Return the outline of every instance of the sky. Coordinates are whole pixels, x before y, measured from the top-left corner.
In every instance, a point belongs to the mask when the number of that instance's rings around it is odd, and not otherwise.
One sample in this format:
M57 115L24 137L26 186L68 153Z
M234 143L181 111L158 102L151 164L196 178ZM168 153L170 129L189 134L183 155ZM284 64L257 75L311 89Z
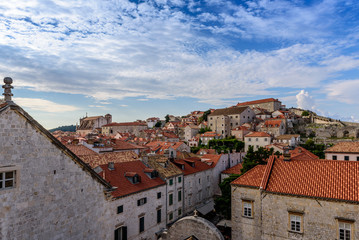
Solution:
M80 117L101 115L111 113L115 122L131 121L157 116L163 118L167 113L180 116L188 114L192 111L228 107L240 102L272 97L277 98L288 107L298 107L314 111L321 115L348 121L359 121L359 1L353 0L293 1L275 0L236 1L208 0L161 0L139 1L117 0L9 0L0 2L0 77L13 77L14 101L28 112L46 128L78 123Z

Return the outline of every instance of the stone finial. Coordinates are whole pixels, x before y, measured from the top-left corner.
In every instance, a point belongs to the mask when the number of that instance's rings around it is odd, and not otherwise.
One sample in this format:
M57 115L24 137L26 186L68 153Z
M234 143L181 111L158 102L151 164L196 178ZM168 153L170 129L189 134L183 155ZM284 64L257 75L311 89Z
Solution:
M5 77L4 80L5 85L2 86L3 89L4 87L4 91L3 95L5 96L5 100L6 102L10 102L12 101L11 97L14 95L11 93L11 89L14 87L10 85L14 82L13 81L12 78L8 77Z
M194 217L198 217L198 212L195 208L194 213Z

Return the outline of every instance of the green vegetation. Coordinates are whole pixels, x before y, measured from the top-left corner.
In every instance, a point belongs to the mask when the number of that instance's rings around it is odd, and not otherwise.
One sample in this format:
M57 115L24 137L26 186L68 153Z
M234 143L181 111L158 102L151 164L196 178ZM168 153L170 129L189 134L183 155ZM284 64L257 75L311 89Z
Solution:
M308 111L303 111L301 115L302 116L309 116L310 115Z
M202 134L206 132L213 131L207 126L204 127L206 128L200 128L199 133Z
M74 125L69 125L65 126L62 126L48 130L51 132L53 132L59 130L66 132L76 132L76 126Z
M198 123L200 123L204 121L208 121L208 116L211 112L210 108L209 110L205 111L203 115L202 116L198 118Z
M158 121L154 126L154 127L159 128L162 126L162 122L160 121Z
M168 113L165 117L165 122L168 123L170 119L169 115Z
M223 182L219 184L222 194L221 196L216 198L215 201L215 209L217 213L221 214L224 218L229 219L231 218L231 188L230 183L239 177L241 175L232 174L231 176L223 180Z
M320 159L324 159L325 157L324 151L326 147L324 144L315 144L314 140L313 139L309 139L304 143L306 144L301 144L301 148L302 147L308 150L319 157Z
M221 153L223 151L226 153L232 152L234 150L238 151L238 152L243 150L244 148L244 142L238 140L233 137L228 137L230 138L220 139L214 139L209 141L208 144L207 148L211 148L216 150L217 153Z
M247 152L245 158L244 156L242 165L243 167L241 171L241 175L258 165L265 164L265 162L264 160L268 159L273 153L273 148L272 148L269 150L262 147L261 147L256 151L254 151L253 146L250 146Z

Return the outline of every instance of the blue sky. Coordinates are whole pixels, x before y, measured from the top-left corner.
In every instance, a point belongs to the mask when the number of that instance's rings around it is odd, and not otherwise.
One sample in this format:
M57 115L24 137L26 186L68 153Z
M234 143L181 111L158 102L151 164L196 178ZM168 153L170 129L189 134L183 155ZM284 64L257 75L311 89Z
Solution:
M3 76L11 76L14 81L14 100L47 128L76 123L83 115L99 115L111 113L114 121L130 121L155 116L162 117L167 114L184 115L191 111L231 106L238 102L271 97L278 98L286 105L314 110L322 115L353 121L359 121L359 2L354 0L342 1L329 0L319 1L282 0L234 1L210 0L199 1L167 0L138 1L116 0L71 0L61 1L9 0L0 2L0 71Z

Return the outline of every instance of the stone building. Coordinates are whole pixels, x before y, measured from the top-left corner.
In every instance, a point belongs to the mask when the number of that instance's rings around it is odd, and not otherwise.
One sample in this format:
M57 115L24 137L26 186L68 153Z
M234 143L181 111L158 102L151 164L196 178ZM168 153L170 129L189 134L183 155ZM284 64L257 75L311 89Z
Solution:
M285 135L280 135L274 138L273 141L275 143L285 144L291 147L295 147L299 145L301 140L300 139L300 135L298 134L283 134Z
M107 198L113 190L112 186L104 180L100 176L62 144L20 107L11 101L11 91L5 94L6 103L0 104L0 231L0 239L114 239L115 225L112 220L110 207ZM5 78L5 89L11 89L12 79Z
M282 105L281 101L280 101L277 99L271 98L267 98L269 99L264 99L239 103L235 106L240 107L244 107L246 106L252 108L259 108L264 109L270 112L276 111L281 109Z
M336 160L357 161L359 161L359 142L340 142L334 145L335 146L330 147L324 151L325 153L325 159Z
M201 144L203 145L207 145L209 141L216 139L222 139L222 135L212 131L210 131L199 135L199 139L201 140Z
M359 188L359 162L322 160L304 160L272 156L266 165L258 165L231 183L232 189L232 238L245 240L280 239L326 240L330 239L349 240L359 239L359 207L359 196L357 192Z
M104 125L109 124L111 124L112 120L112 118L111 114L107 114L104 116L99 116L85 117L80 119L80 124L76 129L76 133L80 134L82 136L92 133L96 130L99 132L101 131L101 127Z
M250 146L252 146L254 151L258 150L260 147L264 147L263 148L271 143L271 135L265 132L251 132L244 137L245 139L245 151L247 152Z
M124 133L128 133L133 134L137 136L139 136L140 132L143 130L149 129L146 122L135 121L137 122L129 122L115 123L115 122L108 124L102 126L102 134L107 135L107 136L116 134L117 132Z
M184 129L184 140L188 142L189 141L198 134L200 129L199 128L197 125L190 124L192 125L187 125Z
M257 131L267 132L268 133L275 137L280 136L278 135L283 135L286 133L287 129L286 123L286 119L267 119L262 123L257 126Z
M249 132L250 134L250 131L248 127L244 126L240 126L240 127L233 128L231 131L231 135L235 137L237 140L244 141L244 136L248 134Z
M252 109L248 107L230 107L232 108L217 109L208 116L208 123L210 129L218 134L221 134L223 138L231 135L231 129L240 126L245 123L249 122L253 122L256 116Z

